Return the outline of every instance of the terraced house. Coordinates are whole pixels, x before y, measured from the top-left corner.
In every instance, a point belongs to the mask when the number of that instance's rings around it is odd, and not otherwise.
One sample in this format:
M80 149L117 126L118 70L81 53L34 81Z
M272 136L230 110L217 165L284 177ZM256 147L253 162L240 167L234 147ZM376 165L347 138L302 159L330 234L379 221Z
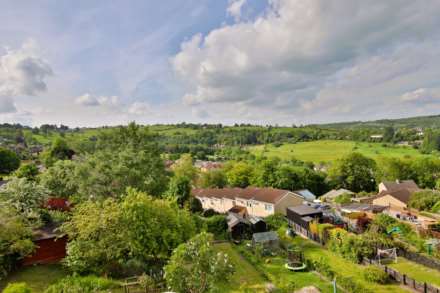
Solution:
M219 213L226 213L232 208L237 206L246 208L246 212L249 216L264 217L277 213L281 213L285 215L287 207L300 205L305 201L312 201L316 198L309 190L292 191L270 188L261 188L250 187L246 188L232 188L194 189L192 193L195 197L199 199L204 210L212 209Z

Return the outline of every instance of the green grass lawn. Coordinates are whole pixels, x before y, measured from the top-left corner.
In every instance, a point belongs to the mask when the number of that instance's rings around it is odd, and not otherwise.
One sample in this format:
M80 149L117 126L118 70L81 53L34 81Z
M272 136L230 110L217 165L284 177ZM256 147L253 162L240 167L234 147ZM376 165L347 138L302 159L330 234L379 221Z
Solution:
M247 261L232 247L230 243L221 243L214 246L220 251L228 254L231 260L234 265L235 271L230 281L224 284L221 291L224 292L244 292L248 291L255 292L264 292L265 285L266 281L262 275Z
M419 282L424 282L432 284L432 285L440 287L440 271L432 269L427 267L411 261L404 258L399 257L397 263L393 263L388 265L390 267L398 271L402 274L405 274L411 278L412 278Z
M10 273L8 277L4 280L0 281L0 290L3 290L9 283L14 282L25 282L30 286L34 293L38 293L43 292L47 287L66 276L67 276L67 272L63 268L61 265L39 265L37 266L31 266L22 268L15 272Z
M294 283L294 288L301 288L309 286L314 286L320 289L320 291L324 293L328 292L329 293L333 292L333 287L331 283L327 280L323 280L314 272L294 272L287 270L284 266L286 262L286 258L276 257L271 257L269 262L263 264L263 268L268 275L271 280L277 287L281 288L285 288Z
M223 292L265 292L265 285L272 282L278 288L285 288L294 283L296 288L300 288L308 286L315 286L325 293L333 292L331 283L321 279L315 272L291 272L284 267L286 259L278 256L272 257L267 257L258 265L265 273L269 277L270 281L266 280L264 276L249 262L238 252L232 244L228 243L215 244L218 250L228 254L234 264L235 270L234 274L231 280L221 288Z
M317 260L323 258L330 266L332 270L347 277L349 277L363 285L368 288L372 289L377 292L387 292L391 293L404 292L411 292L407 291L397 284L381 285L369 282L364 279L362 274L365 269L365 266L359 265L344 259L340 256L308 240L306 240L300 237L295 237L291 242L300 247L301 247L304 252L306 259L313 260Z
M425 156L417 150L410 147L402 146L391 146L385 147L380 143L374 143L334 140L318 140L320 141L303 142L292 144L284 144L279 147L276 147L272 145L262 145L250 147L249 150L256 155L264 155L270 157L279 157L282 159L286 159L295 158L304 161L308 161L316 163L333 161L351 152L355 151L377 160L383 157L412 158Z

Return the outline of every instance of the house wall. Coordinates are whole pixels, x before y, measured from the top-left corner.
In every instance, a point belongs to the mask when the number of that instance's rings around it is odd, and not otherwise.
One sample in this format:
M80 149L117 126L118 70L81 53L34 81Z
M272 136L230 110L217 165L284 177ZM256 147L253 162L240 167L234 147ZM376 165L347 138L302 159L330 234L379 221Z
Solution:
M259 201L252 201L251 204L253 206L247 208L250 215L260 217L266 217L270 215L274 214L275 210L274 205L270 203L267 203Z
M219 213L223 213L223 205L221 199L204 197L196 197L201 201L202 205L202 208L205 210L212 209L217 212Z
M387 189L383 183L380 183L378 186L379 193L383 191L387 191Z
M294 206L298 206L302 204L304 200L303 198L297 196L292 193L287 193L284 197L277 202L275 206L275 211L276 213L280 213L284 215L286 215L286 211L287 207Z
M407 205L404 203L389 195L385 195L385 196L380 197L373 200L373 204L376 205L384 206L388 206L391 208L396 208L403 209L407 208Z

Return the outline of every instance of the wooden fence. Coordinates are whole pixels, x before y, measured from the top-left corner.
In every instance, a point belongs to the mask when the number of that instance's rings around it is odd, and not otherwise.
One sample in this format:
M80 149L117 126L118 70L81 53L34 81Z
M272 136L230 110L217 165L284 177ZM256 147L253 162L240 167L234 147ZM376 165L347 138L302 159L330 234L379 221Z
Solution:
M375 265L379 267L385 271L392 279L404 285L413 289L418 292L429 293L440 293L440 288L425 282L419 282L411 278L405 274L401 274L401 273L385 265L379 264L379 262L375 260L365 258L363 261L363 264L368 265Z
M164 292L165 290L164 286L160 285L157 287L153 289L154 288L142 288L141 284L139 280L139 277L135 276L135 277L126 278L122 284L121 286L123 290L124 293L157 293Z

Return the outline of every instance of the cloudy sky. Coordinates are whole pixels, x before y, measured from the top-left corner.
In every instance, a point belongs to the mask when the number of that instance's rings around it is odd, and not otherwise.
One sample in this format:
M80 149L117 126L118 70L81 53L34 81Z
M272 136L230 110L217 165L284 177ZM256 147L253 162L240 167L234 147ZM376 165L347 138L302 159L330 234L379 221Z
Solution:
M440 113L440 0L253 0L117 0L111 1L69 0L2 0L0 12L0 122L18 122L31 125L46 123L79 126L115 125L135 120L140 123L205 122L212 123L299 124L401 117Z

